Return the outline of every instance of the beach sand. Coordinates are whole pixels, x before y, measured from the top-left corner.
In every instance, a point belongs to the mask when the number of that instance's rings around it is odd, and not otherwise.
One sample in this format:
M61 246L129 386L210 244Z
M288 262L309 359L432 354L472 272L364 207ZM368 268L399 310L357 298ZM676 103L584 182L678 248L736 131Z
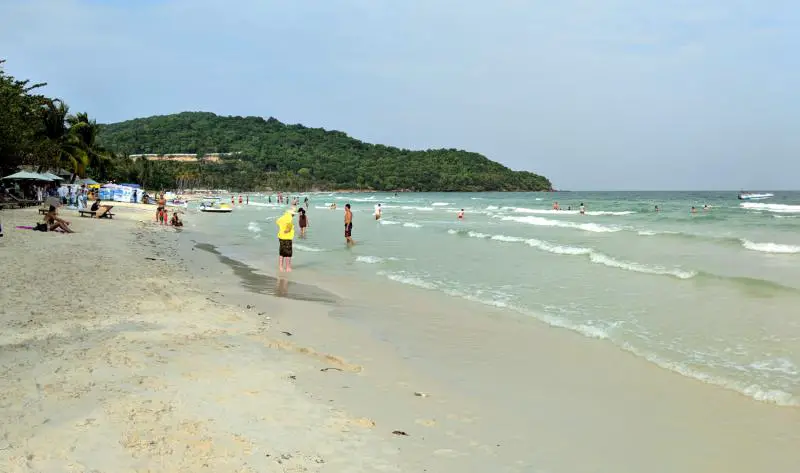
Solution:
M5 278L0 297L0 472L198 472L358 472L362 471L445 472L795 472L800 464L800 410L763 403L666 371L613 346L464 301L440 299L423 291L354 285L333 276L303 274L302 261L289 282L224 259L190 233L152 224L152 213L119 206L116 220L73 219L74 236L15 230L14 225L30 225L39 218L31 209L1 213L6 234L0 246Z
M13 229L17 225L30 225L39 218L33 210L2 212L6 235L0 245L0 256L4 269L0 325L0 472L101 472L400 471L393 461L396 453L391 432L378 434L369 420L350 417L323 399L316 399L297 388L293 377L328 375L320 369L348 367L347 363L274 340L269 315L216 301L214 295L191 286L175 251L177 233L171 228L136 221L150 215L121 209L115 220L69 218L78 234L66 235Z

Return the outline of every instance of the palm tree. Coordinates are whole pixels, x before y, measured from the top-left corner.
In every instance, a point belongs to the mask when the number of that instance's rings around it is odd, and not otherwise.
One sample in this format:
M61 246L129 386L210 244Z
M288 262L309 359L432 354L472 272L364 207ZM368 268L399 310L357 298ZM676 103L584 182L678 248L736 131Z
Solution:
M79 144L87 157L88 165L102 174L104 174L106 168L110 162L110 153L104 148L100 146L96 143L96 139L99 132L99 128L95 120L90 120L87 113L83 112L75 115L70 115L66 117L66 121L69 126L69 133L78 139ZM81 177L85 177L85 168L80 173Z
M68 169L73 173L73 181L75 176L84 173L89 160L80 140L76 135L72 134L66 121L68 114L68 106L58 99L48 100L42 109L43 133L50 143L51 152L50 160L54 165Z

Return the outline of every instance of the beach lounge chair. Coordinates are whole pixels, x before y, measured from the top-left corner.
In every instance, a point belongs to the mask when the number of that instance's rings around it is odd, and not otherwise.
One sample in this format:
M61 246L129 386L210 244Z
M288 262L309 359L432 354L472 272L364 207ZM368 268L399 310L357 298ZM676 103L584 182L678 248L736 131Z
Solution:
M106 218L113 219L114 214L110 212L111 207L104 206L96 211L88 210L78 210L80 217L102 218Z

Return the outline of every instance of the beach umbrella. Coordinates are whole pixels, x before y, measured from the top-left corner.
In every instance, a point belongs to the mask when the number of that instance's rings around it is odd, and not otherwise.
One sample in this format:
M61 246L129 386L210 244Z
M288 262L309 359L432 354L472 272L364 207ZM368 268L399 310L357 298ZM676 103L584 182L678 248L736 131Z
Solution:
M89 186L94 185L99 183L90 178L84 178L86 179L81 179L76 182L76 184L81 185L85 185Z
M24 171L21 171L14 174L7 176L3 177L2 180L27 180L48 181L52 181L53 179L44 176L36 173Z
M49 172L44 172L46 173L40 173L40 175L52 181L62 181L65 180L61 177L57 175L53 174Z

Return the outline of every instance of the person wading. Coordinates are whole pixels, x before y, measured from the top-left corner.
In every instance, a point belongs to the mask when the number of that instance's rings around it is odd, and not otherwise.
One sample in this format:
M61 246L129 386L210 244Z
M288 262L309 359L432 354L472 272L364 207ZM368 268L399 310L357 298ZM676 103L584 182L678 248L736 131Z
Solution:
M352 239L352 229L353 225L352 223L353 217L350 204L349 203L345 205L344 225L345 229L345 237L347 245L351 245L355 242Z
M294 225L293 221L294 211L289 209L284 215L277 219L276 223L279 229L278 233L279 245L279 272L292 272L291 261L293 251L292 246L294 235Z

